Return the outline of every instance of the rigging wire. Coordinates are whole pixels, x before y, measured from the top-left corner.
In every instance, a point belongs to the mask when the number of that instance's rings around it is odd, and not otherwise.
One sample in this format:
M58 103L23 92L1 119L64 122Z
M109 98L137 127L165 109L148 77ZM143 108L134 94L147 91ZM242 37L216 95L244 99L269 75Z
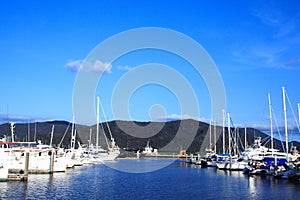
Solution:
M69 123L65 132L59 144L58 143L58 148L60 148L60 146L62 143L67 133L70 126L70 123Z
M112 135L112 133L107 121L106 116L103 105L100 103L100 104L102 111L104 117L106 122L105 122L109 132L111 139L113 138Z
M287 93L285 93L289 104L290 108L292 112L293 117L296 124L299 132L300 132L300 129L299 124L296 118L295 113L292 107L291 102L289 98Z

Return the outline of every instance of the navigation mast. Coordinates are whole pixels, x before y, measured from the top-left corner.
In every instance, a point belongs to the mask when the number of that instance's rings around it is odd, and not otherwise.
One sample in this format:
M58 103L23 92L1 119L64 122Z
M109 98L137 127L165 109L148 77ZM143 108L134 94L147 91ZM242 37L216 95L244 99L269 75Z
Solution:
M289 145L288 142L288 128L287 119L286 104L286 100L285 87L282 87L283 102L284 118L285 131L286 141L286 154L288 160Z

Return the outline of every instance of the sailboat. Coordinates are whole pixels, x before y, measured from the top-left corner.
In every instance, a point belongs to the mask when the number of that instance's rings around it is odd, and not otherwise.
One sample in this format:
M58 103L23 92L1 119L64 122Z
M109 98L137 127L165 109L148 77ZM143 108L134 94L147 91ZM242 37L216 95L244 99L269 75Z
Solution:
M203 157L202 158L197 160L196 163L197 164L201 165L201 167L217 167L216 162L216 157L217 159L216 152L216 123L214 120L214 149L212 149L212 122L211 120L209 127L209 143L208 148L205 149L205 153Z
M275 149L274 150L273 137L273 126L272 121L273 117L270 93L268 95L269 108L270 118L271 148L261 147L260 150L259 154L253 156L251 161L244 171L249 173L252 174L272 174L275 176L279 177L283 171L286 171L283 169L291 169L291 166L288 166L288 162L297 160L297 157L289 153L288 142L287 118L286 115L286 102L285 98L286 96L284 87L282 87L283 102L283 106L285 126L285 133L286 139L285 152L280 152L279 150Z
M286 155L287 163L286 163L282 166L276 166L272 175L277 178L287 178L292 179L290 178L295 178L299 179L300 175L299 170L299 163L297 157L298 157L298 153L295 146L292 146L291 153L289 153L289 149L288 132L287 118L286 109L286 92L284 87L282 87L283 100L284 112L284 118L286 142L286 146L285 151L286 149ZM297 162L294 160L297 159ZM299 109L299 104L298 107Z
M218 154L217 156L217 160L216 164L218 168L218 169L227 170L235 170L240 171L244 169L248 164L248 160L245 160L245 159L238 156L239 153L238 148L237 135L237 131L235 128L235 136L233 137L231 133L231 120L229 112L227 115L228 117L228 145L228 154Z
M109 126L107 121L106 120L106 125L109 133L110 135L110 140L109 142L104 132L104 128L102 122L101 124L99 123L100 119L99 114L100 116L100 105L101 105L102 111L105 118L105 113L103 107L100 103L100 99L101 98L97 97L97 121L96 140L96 147L95 147L91 149L93 157L93 161L96 162L113 161L118 157L120 153L120 149L117 145L114 138L113 139L112 134ZM99 146L99 124L101 125L102 131L104 135L108 148L109 149L105 150Z

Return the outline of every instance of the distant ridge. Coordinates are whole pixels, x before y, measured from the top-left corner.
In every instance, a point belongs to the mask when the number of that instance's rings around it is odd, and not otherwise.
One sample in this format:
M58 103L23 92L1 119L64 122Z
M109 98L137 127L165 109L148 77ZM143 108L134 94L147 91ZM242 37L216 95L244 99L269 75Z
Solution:
M148 141L153 148L162 149L165 151L175 152L179 152L180 149L186 149L191 152L200 152L201 147L209 147L209 142L203 142L207 133L209 135L209 124L191 119L186 119L184 120L176 120L165 122L149 122L127 121L116 120L107 122L113 136L120 148L126 148L124 147L143 149L146 145ZM54 131L53 144L58 145L66 132L65 138L62 143L62 147L67 147L70 145L71 135L71 123L67 121L57 120L49 121L26 124L24 123L19 123L15 124L15 130L16 140L21 141L28 141L28 132L30 132L30 141L33 141L34 136L36 133L36 140L40 140L44 143L49 144L52 127L54 124ZM88 144L90 137L90 130L91 132L91 141L95 146L96 134L96 125L88 126L76 124L77 135L77 139L82 143ZM262 137L262 139L268 140L269 136L259 130L252 128L247 128L247 142L250 146L253 142L255 137ZM106 122L100 124L99 142L101 146L105 148L107 147L102 129L103 126L106 137L110 138L109 131ZM5 135L10 136L10 125L6 123L1 125L0 126L0 135L1 139ZM218 139L216 147L218 152L222 152L222 127L216 126L216 132L221 135ZM244 145L244 128L240 128L238 134L241 141L238 146ZM282 149L280 140L274 139L274 143L275 148ZM300 148L300 142L292 142L299 150ZM227 128L225 128L225 136L226 146L228 141L227 134ZM139 129L150 125L152 129ZM152 136L142 138L139 136L147 134ZM179 128L182 133L180 137L177 136ZM143 130L149 131L149 134L144 132L142 133L138 131ZM266 146L270 147L270 141ZM191 131L196 128L196 132ZM163 148L168 145L168 149ZM213 138L213 132L212 135L212 142ZM126 130L123 130L124 126Z

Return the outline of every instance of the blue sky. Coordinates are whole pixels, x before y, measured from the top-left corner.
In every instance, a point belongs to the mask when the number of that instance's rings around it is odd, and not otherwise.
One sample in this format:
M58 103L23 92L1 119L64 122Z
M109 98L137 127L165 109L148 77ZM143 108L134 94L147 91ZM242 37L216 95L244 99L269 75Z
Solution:
M20 1L2 0L0 4L0 85L1 90L0 107L0 123L11 121L27 121L57 119L72 120L72 102L73 88L79 65L99 43L112 36L126 30L145 27L160 27L174 30L189 36L203 46L218 67L225 86L227 101L226 111L230 113L234 123L242 125L268 125L268 108L267 93L271 92L272 102L278 121L283 123L281 87L285 86L295 112L300 98L298 90L300 59L300 6L298 1L170 1L35 1ZM184 60L164 52L152 50L146 50L125 55L113 63L106 63L107 68L103 71L103 77L95 95L99 95L105 111L107 120L115 119L112 113L111 96L115 85L122 76L139 65L153 62L167 65L184 76L192 86L199 101L200 116L194 116L190 113L181 113L178 101L168 89L154 85L145 86L133 94L129 102L130 119L142 121L150 120L149 114L158 119L160 114L166 114L162 117L176 118L182 116L186 118L191 117L206 120L211 119L209 93L203 80L195 74L191 66ZM157 109L156 105L163 105L164 111Z

